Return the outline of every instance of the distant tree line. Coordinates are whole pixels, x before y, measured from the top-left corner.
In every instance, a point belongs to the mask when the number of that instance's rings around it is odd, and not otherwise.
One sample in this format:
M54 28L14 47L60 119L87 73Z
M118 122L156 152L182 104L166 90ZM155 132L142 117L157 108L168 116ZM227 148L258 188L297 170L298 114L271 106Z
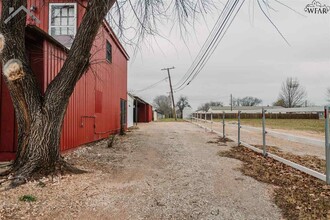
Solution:
M223 106L223 102L219 101L211 101L206 103L205 103L199 106L198 109L200 111L208 111L210 107L221 107Z
M261 104L262 102L262 100L258 98L250 96L247 96L243 98L233 98L233 106L257 106Z

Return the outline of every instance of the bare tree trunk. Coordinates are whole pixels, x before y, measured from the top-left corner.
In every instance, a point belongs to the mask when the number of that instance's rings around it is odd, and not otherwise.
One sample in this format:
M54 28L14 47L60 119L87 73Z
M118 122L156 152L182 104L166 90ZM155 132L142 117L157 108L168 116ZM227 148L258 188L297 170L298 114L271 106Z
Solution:
M68 164L61 158L60 151L60 146L61 128L69 101L71 95L77 82L89 67L91 48L100 26L106 14L114 4L115 0L90 0L73 44L66 60L60 72L50 84L47 89L44 98L41 94L41 90L37 85L35 76L31 69L26 57L25 44L25 31L26 19L25 14L21 12L18 16L14 17L9 23L5 24L3 19L9 17L9 8L12 7L16 9L27 4L27 0L2 0L2 13L0 25L0 31L3 35L4 46L1 57L4 67L3 71L5 76L5 80L10 92L11 97L14 105L18 128L18 149L16 159L11 169L7 172L3 173L5 175L11 173L15 176L12 185L15 186L23 183L28 179L37 177L41 175L47 175L59 171L81 172Z

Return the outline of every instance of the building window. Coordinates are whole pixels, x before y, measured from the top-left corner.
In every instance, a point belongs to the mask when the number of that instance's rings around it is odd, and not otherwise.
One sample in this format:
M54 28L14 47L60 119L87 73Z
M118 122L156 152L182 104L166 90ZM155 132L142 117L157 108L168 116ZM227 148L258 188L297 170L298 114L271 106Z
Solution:
M112 63L112 46L108 40L106 43L106 60L111 63Z
M77 26L77 8L76 3L51 3L49 9L49 34L52 36L61 43L68 47L70 47L76 34Z

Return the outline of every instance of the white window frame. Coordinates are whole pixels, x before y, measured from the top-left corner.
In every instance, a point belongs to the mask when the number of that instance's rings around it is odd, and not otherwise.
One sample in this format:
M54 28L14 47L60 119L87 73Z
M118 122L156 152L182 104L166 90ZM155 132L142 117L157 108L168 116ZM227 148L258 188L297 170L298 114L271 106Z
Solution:
M53 26L51 25L52 17L52 7L55 6L74 6L75 21L74 30L74 35L72 36L75 36L77 32L77 3L49 3L49 13L48 11L49 15L49 26L48 31L49 35L53 36L51 34L51 28L54 27L60 27L58 26ZM62 27L73 27L71 26L59 26Z

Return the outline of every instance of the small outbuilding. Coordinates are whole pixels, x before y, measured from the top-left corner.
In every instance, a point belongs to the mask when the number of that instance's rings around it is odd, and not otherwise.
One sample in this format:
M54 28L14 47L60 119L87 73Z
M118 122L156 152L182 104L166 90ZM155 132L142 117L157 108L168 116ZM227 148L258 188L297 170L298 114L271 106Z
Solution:
M138 96L134 96L135 101L134 110L134 117L133 115L134 122L139 123L148 123L152 121L153 119L153 114L152 105L150 105L150 104L139 97Z
M129 128L134 126L134 124L141 123L148 123L152 121L155 117L155 116L152 105L137 96L135 96L129 93L127 93L127 127Z

